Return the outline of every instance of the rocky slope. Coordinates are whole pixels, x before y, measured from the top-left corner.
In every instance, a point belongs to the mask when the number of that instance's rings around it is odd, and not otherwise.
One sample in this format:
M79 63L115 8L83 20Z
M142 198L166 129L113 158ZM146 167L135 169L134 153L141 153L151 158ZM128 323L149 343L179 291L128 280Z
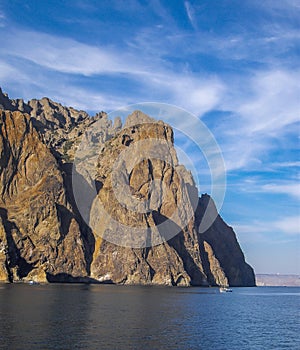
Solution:
M173 143L173 132L170 126L160 121L155 121L138 110L129 116L123 128L119 119L112 123L103 112L91 118L85 112L65 107L46 98L25 102L21 100L11 100L0 91L0 207L0 281L78 281L135 284L192 285L255 285L253 269L247 264L233 231L219 216L206 232L200 234L198 229L205 210L216 210L209 196L204 194L200 199L191 174L178 162ZM77 194L72 192L72 165L75 152L79 148L84 156L82 162L76 163ZM92 150L93 154L88 160L86 156ZM85 203L79 199L89 197ZM84 148L92 143L93 147Z

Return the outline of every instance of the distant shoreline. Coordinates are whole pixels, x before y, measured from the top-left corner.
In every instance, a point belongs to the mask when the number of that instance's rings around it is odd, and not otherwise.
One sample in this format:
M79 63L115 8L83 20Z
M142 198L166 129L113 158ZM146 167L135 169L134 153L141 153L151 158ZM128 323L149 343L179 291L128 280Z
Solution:
M299 286L300 288L300 275L296 274L256 274L256 285L259 286Z

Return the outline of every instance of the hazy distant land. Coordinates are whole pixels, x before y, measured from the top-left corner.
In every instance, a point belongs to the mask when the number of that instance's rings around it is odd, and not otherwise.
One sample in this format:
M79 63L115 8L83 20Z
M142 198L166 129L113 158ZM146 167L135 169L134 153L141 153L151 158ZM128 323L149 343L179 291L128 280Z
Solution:
M256 282L257 286L300 286L300 275L296 275L272 274L256 274Z

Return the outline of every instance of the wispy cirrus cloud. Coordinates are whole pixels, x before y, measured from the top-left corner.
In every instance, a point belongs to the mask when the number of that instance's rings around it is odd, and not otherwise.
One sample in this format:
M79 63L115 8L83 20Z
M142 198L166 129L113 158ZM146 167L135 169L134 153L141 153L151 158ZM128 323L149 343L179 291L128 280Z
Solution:
M166 102L179 104L197 114L202 114L213 108L219 103L222 93L223 86L220 80L214 77L196 77L190 74L182 72L175 72L163 66L159 61L148 60L144 57L137 56L132 53L106 47L101 48L81 43L72 39L41 33L20 31L16 30L12 35L8 35L4 40L3 54L30 62L46 70L45 76L49 70L58 73L70 75L81 75L88 78L94 76L109 76L124 75L129 81L136 82L143 87L137 91L134 102L131 91L122 97L115 108L125 104L149 100L157 100L162 99ZM116 103L116 97L112 99L104 88L101 92L103 96L103 108L111 108L111 103L106 103L112 100ZM6 68L0 66L0 75L8 74ZM14 71L18 71L16 60L11 67ZM32 45L30 51L25 47L30 40ZM19 72L23 71L22 75L24 76L24 66L21 62L21 68ZM66 104L69 100L65 92ZM93 108L94 104L92 102L89 109ZM81 93L82 99L86 94ZM69 91L75 88L70 87ZM32 74L31 70L28 75Z
M246 90L247 98L238 105L232 107L245 121L245 128L249 134L264 132L275 133L282 131L284 127L298 121L300 116L300 88L299 84L300 74L300 70L295 70L291 71L285 70L270 70L272 71L261 72L257 73L249 82L250 90Z
M266 176L262 176L245 177L241 180L229 185L231 186L240 188L240 193L257 194L277 194L284 195L288 196L296 201L300 199L300 186L298 177L290 179L286 175L284 179L276 180L269 180ZM300 205L299 208L300 211Z
M0 77L1 81L12 80L16 77L16 79L19 79L21 74L17 69L10 64L2 60L0 60Z
M135 59L133 64L129 54L124 54L120 56L113 50L107 47L103 48L85 44L69 38L63 37L59 37L43 33L16 30L10 33L3 38L3 53L21 58L27 60L44 67L58 72L72 74L79 74L87 76L98 74L120 74L124 73L137 75L146 69L140 64L137 64L138 59ZM31 42L31 48L29 51L27 42Z
M267 156L277 147L274 141L280 139L288 133L296 135L299 127L296 126L300 119L300 87L298 82L300 78L300 70L276 70L260 71L255 73L252 77L233 78L235 88L229 89L228 84L225 96L221 107L224 111L232 114L230 118L225 119L223 124L216 126L216 133L222 135L221 141L228 171L244 168L261 169L267 169L270 161Z
M197 25L195 17L195 11L190 2L189 1L185 1L184 4L187 16L192 26L196 31L197 29Z
M43 69L38 69L30 64L26 66L23 62L11 64L0 59L0 80L4 91L9 84L13 84L11 91L16 95L12 97L23 98L25 101L34 98L41 98L46 96L64 105L71 106L75 108L90 111L91 113L103 110L109 111L114 109L118 106L127 105L127 99L121 96L117 96L108 92L106 93L101 90L95 90L75 84L72 81L68 76L57 75L57 79L53 79L53 72L48 72ZM59 89L57 83L59 80ZM35 75L35 79L31 78Z
M272 183L263 185L259 190L262 192L268 193L283 194L289 195L296 198L300 199L300 184L298 180L297 182L290 183L292 182L284 183L286 182L280 183Z
M272 168L285 168L296 167L300 167L300 161L282 161L284 162L279 162L271 163Z
M296 236L300 235L300 216L288 216L275 221L255 221L251 223L246 225L240 224L232 224L237 232L243 235L253 235L257 238L258 233L260 238L264 237L266 239L271 239L269 235L273 233L277 235L279 233L290 236Z

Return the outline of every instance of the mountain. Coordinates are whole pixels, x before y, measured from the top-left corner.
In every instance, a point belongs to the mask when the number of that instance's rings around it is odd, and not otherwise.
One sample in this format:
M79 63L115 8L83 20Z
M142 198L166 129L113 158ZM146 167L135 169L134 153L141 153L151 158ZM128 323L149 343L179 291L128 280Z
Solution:
M12 100L0 90L0 281L83 282L130 284L188 285L207 285L255 286L254 271L246 262L233 230L220 217L210 196L205 194L199 198L191 173L179 164L174 146L173 129L162 121L157 121L140 111L133 112L122 127L120 117L111 122L103 111L91 117L85 112L66 107L47 98L25 102L20 99ZM208 230L201 234L199 228L207 212L216 218Z
M257 287L258 286L289 286L300 287L300 275L292 274L287 275L285 274L256 274Z

